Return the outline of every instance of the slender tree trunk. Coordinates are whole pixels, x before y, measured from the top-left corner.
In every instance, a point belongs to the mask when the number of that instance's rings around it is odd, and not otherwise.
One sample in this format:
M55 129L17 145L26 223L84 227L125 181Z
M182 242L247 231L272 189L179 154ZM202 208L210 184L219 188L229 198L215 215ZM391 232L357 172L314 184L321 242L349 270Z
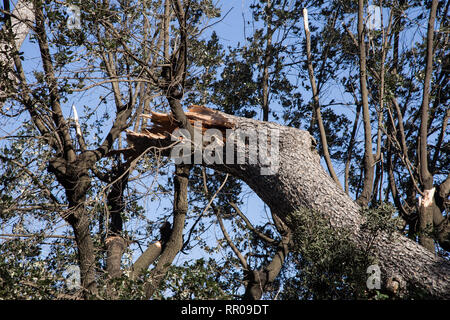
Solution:
M78 262L80 269L81 286L84 290L84 297L89 298L97 293L95 262L95 250L90 231L90 215L85 210L84 203L82 202L69 208L69 210L73 211L69 217L68 220L73 229L75 237L78 253Z
M78 254L78 262L80 269L81 285L84 290L84 297L88 298L97 293L95 262L95 251L93 242L90 231L90 227L91 215L86 211L85 204L87 191L92 183L84 162L68 163L61 158L56 158L49 162L48 172L55 174L58 181L64 188L68 202L68 210L63 218L70 224L73 229L77 246Z
M325 129L322 118L321 114L319 98L319 94L317 89L312 60L311 49L310 33L308 21L308 17L307 8L303 9L304 27L306 39L307 60L309 76L313 95L313 102L314 108L313 113L316 117L313 117L317 122L320 134L320 139L324 157L328 170L331 176L337 185L342 188L342 186L335 172L333 165L331 161L331 157L328 148L328 144Z
M364 145L365 149L364 154L364 170L363 189L357 201L362 206L367 206L371 198L373 189L374 169L374 160L372 148L372 139L370 117L370 113L368 101L367 76L366 55L365 30L364 29L364 0L358 0L358 34L359 56L360 78L360 88L363 114L364 134Z
M266 45L264 59L263 68L262 73L263 71L262 82L262 101L263 117L263 121L269 121L269 68L270 62L272 58L272 32L273 34L272 27L272 4L271 0L267 0L267 4L266 8L267 14L267 18Z
M435 248L431 233L433 229L433 212L436 205L434 199L433 177L430 172L428 166L428 146L427 142L428 136L429 107L430 93L430 83L432 75L433 65L433 49L434 29L438 0L433 0L428 22L427 45L425 75L423 91L423 98L421 108L421 114L420 133L418 146L419 170L420 181L424 189L424 197L421 198L419 212L419 235L420 243L429 250L434 252Z
M350 137L349 145L347 151L345 166L345 172L344 176L345 186L345 191L348 195L349 191L349 184L350 168L353 151L354 144L355 142L355 138L358 126L361 109L361 104L357 103L356 108L356 113L354 122L352 130Z
M124 213L125 207L125 203L123 195L128 182L129 173L132 169L128 163L119 163L117 165L117 173L111 177L112 183L107 197L107 201L109 217L107 216L110 220L108 226L107 236L105 240L106 250L106 270L109 280L119 278L122 274L121 263L123 254L126 248L127 244L122 234L123 224L122 214ZM108 295L110 299L117 298L116 294L113 289L113 284L108 281Z

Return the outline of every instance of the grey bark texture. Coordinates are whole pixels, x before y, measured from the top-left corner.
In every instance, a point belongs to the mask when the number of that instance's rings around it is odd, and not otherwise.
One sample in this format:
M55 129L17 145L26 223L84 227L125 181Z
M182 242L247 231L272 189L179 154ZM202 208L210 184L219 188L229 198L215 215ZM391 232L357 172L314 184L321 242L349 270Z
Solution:
M431 297L450 298L450 263L399 233L393 235L381 232L373 240L373 234L361 227L365 220L360 207L335 183L320 164L320 158L315 148L315 141L307 131L292 128L273 123L232 116L202 107L200 113L210 113L217 123L233 123L233 133L239 130L255 132L279 132L279 147L276 153L270 155L278 157L278 169L272 175L261 175L261 168L267 167L267 158L258 156L255 164L249 164L247 157L244 164L211 164L207 166L231 174L247 183L255 192L288 227L294 227L291 222L297 210L303 208L318 210L327 216L332 227L349 231L354 242L362 248L373 247L384 282L394 277L403 281L406 285L405 291L412 288L419 288ZM173 143L169 135L164 139L155 139L154 136L128 131L128 138L137 155L150 146L167 146ZM270 151L270 143L258 143L258 153ZM236 142L237 148L241 142Z
M30 26L34 24L35 18L33 4L30 2L19 0L16 4L11 16L10 22L11 32L14 36L14 41L15 47L14 49L9 39L0 39L0 65L8 66L12 68L13 64L11 57L15 51L19 49L29 33ZM0 99L5 99L10 96L0 88ZM17 80L11 72L7 76L12 80ZM4 24L2 32L7 32L6 27ZM0 101L0 107L3 105L4 101Z

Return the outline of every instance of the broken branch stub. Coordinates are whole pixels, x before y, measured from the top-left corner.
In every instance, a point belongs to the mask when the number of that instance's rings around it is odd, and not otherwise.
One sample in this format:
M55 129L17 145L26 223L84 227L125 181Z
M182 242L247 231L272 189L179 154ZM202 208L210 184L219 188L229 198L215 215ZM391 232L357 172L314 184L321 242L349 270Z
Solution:
M232 129L234 125L232 120L225 117L214 110L201 106L194 105L190 107L188 112L185 113L187 118L192 126L202 130L203 135L207 129L219 129L225 134L226 129ZM150 139L159 139L163 140L169 137L178 127L174 117L170 114L151 112L151 115L143 114L140 116L150 119L152 124L150 127L144 128L142 133L146 134ZM133 132L129 131L127 133L131 140L133 139Z

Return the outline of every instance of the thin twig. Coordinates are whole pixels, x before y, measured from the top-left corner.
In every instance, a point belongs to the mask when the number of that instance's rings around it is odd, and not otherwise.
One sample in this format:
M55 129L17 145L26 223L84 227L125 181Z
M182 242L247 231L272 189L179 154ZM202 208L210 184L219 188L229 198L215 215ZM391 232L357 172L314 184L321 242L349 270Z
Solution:
M185 250L183 249L189 244L192 233L198 223L204 215L211 205L213 201L218 194L221 190L225 184L228 178L229 174L226 174L224 181L222 183L218 189L210 200L207 205L194 223L189 232L189 234L187 240L184 242L181 250Z
M219 212L216 213L217 219L219 224L226 241L234 253L235 253L239 260L244 270L249 270L249 268L246 260L242 254L239 250L234 244L231 239L225 228Z
M277 241L270 237L269 237L255 228L248 219L241 211L238 206L234 203L233 202L229 202L230 206L232 206L235 210L238 215L243 219L249 229L253 232L259 237L265 241L270 244L274 244L278 243Z

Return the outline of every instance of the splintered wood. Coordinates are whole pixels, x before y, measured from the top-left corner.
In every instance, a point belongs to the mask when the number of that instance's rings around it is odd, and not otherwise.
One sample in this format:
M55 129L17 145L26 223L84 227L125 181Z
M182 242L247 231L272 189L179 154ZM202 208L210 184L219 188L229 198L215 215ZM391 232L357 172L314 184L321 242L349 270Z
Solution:
M201 129L203 134L208 129L212 128L220 130L225 140L226 129L230 129L234 127L234 124L232 120L225 117L216 111L204 106L193 105L189 109L189 111L185 113L187 118L193 127L198 130ZM163 113L151 112L151 114L143 114L142 117L150 119L152 123L151 127L143 128L140 135L144 135L151 139L165 139L171 135L178 127L176 122L172 115ZM138 133L134 133L132 134L139 135ZM129 135L131 132L127 132Z

